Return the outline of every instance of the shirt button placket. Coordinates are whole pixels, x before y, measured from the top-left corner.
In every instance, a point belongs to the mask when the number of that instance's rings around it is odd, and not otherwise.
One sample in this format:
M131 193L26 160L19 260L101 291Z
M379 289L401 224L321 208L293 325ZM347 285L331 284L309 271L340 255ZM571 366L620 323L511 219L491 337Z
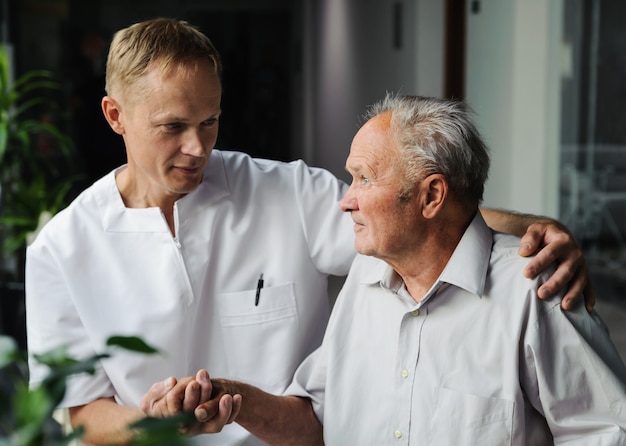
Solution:
M410 436L410 415L413 404L411 400L414 389L414 383L412 378L412 374L419 352L415 350L413 343L416 333L419 333L419 327L423 322L420 317L420 311L417 307L411 311L405 312L402 319L398 344L399 359L401 358L396 365L397 407L397 413L395 414L396 424L391 434L395 440L393 444L407 446L411 443Z

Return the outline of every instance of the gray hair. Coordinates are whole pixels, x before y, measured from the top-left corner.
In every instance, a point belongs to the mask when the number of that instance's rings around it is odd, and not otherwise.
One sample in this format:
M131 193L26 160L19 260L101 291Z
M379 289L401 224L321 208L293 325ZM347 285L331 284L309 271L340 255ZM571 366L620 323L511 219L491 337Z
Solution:
M456 193L458 198L475 200L479 203L482 201L485 183L487 179L490 162L488 148L471 119L473 112L468 105L460 101L417 96L395 95L388 93L384 99L372 105L364 116L367 120L386 112L391 112L391 131L401 154L399 162L406 173L409 187L431 174L439 173L445 176L452 191Z

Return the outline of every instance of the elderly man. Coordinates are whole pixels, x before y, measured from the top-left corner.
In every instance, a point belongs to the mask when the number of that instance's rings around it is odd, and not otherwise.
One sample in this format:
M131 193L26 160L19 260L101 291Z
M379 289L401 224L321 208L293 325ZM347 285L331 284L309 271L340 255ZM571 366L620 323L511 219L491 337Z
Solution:
M389 96L370 110L369 119L354 139L346 166L354 180L339 206L353 218L357 255L333 313L322 345L302 363L284 397L275 397L240 382L213 380L214 400L195 409L196 417L203 421L219 399L231 401L234 410L218 419L236 422L271 444L321 444L332 445L429 444L444 445L539 445L556 443L613 445L626 443L626 370L596 313L588 314L581 305L569 313L561 310L558 296L545 301L536 298L537 285L548 278L545 273L532 280L522 278L521 272L529 262L516 254L519 239L490 230L478 212L489 167L489 154L463 103L429 98Z

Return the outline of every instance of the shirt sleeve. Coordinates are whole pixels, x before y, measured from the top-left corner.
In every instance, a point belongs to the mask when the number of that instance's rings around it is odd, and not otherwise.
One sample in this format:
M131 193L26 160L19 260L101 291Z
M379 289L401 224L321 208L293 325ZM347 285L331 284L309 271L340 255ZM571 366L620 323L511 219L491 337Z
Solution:
M326 379L326 366L324 348L323 343L322 346L310 354L301 364L296 371L292 382L283 394L288 395L297 396L310 399L315 413L319 420L323 423L324 408Z
M626 369L608 334L608 330L596 314L589 315L581 304L573 311L563 311L557 301L544 313L540 315L535 325L529 327L525 337L524 352L525 357L521 359L521 376L522 384L532 405L545 417L556 443L581 444L608 445L626 444Z
M63 274L50 250L44 244L36 242L27 249L26 276L26 303L27 337L29 357L29 379L31 389L39 386L49 373L48 367L38 362L33 355L47 353L59 347L66 347L66 354L73 359L82 360L94 356L96 353L75 309L63 278ZM99 362L94 375L83 373L70 376L66 381L67 389L63 400L58 407L70 407L85 404L101 397L109 397L115 394L113 387ZM61 325L64 330L58 330Z
M300 161L295 165L294 188L302 224L312 260L319 271L327 274L339 276L346 275L355 256L353 225L350 215L341 211L339 207L339 202L349 186L324 169L310 167Z

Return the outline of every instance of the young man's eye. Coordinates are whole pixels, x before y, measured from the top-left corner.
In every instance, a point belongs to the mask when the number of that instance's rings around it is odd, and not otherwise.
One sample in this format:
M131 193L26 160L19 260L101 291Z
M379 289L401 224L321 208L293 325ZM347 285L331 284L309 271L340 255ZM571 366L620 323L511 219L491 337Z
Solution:
M218 119L216 118L212 118L205 121L204 120L204 125L207 126L211 126L215 125L218 121Z

